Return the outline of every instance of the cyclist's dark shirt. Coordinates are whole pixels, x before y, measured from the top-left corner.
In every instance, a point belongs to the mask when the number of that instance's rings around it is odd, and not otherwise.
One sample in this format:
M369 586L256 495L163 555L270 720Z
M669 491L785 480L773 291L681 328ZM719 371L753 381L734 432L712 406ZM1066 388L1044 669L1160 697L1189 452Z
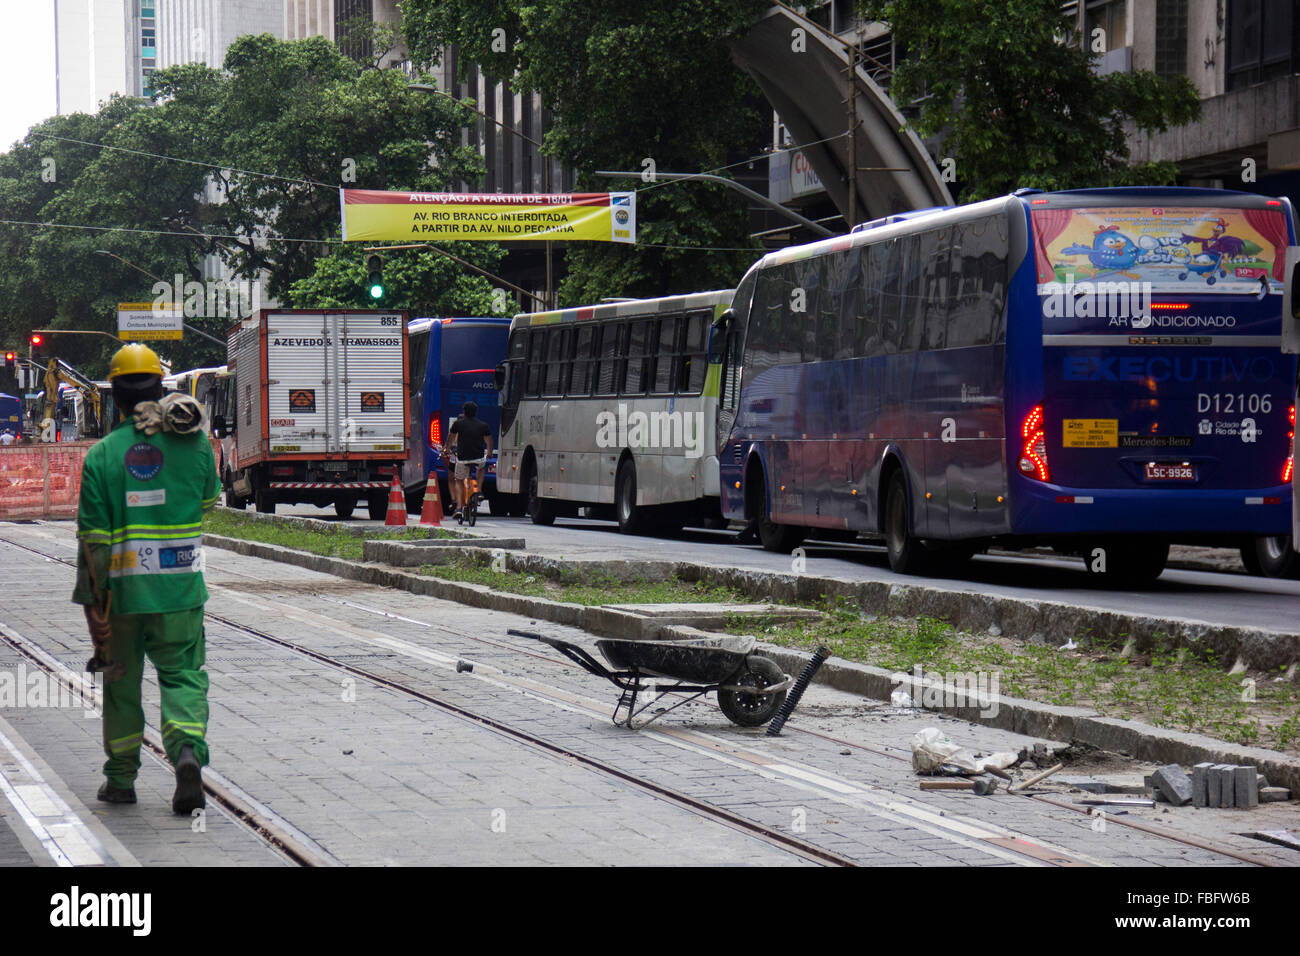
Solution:
M480 419L461 416L453 422L448 434L456 439L456 452L458 460L465 461L481 459L485 456L486 442L492 435L492 429Z

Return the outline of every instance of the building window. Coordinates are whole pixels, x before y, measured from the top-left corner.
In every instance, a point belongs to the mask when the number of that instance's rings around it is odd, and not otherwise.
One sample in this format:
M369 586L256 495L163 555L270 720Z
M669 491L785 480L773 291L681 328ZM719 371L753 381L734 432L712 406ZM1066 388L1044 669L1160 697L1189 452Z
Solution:
M1155 71L1159 76L1169 77L1187 75L1188 9L1187 0L1158 0L1156 8L1155 55Z
M1094 42L1094 31L1099 28L1104 31L1104 51L1121 48L1127 45L1126 0L1093 0L1087 4L1085 11L1085 34L1083 40L1084 49L1091 50Z
M1227 8L1227 56L1225 86L1229 91L1300 71L1300 37L1296 34L1300 23L1296 16L1292 0L1234 0Z

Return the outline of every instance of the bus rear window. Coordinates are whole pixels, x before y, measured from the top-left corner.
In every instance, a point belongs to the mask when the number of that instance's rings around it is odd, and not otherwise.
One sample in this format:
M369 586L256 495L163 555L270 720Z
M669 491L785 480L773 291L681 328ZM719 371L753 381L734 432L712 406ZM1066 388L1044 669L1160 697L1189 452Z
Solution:
M1032 210L1038 291L1044 298L1044 315L1086 318L1105 311L1149 305L1152 296L1181 298L1228 294L1281 295L1289 234L1282 209L1167 206L1131 207L1043 208ZM1081 296L1096 296L1078 308Z

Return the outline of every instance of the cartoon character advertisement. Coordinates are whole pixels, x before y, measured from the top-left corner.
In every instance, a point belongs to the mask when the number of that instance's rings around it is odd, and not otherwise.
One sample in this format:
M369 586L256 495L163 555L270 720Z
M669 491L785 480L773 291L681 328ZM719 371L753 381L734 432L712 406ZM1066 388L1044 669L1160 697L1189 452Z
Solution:
M1140 283L1148 293L1185 295L1193 293L1249 294L1257 296L1282 293L1288 235L1282 209L1152 208L1043 209L1033 211L1039 294L1048 294L1065 285L1089 282Z

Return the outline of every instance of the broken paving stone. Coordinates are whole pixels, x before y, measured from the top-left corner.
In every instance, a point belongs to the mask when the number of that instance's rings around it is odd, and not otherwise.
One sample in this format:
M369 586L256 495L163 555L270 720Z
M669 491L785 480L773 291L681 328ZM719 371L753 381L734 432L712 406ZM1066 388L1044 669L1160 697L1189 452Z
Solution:
M1053 781L1075 789L1099 794L1110 792L1105 782L1092 777L1082 776L1056 776Z
M1153 781L1169 802L1177 807L1192 802L1193 797L1193 790L1191 781L1179 765L1171 764L1160 768L1152 774Z
M1033 760L1023 760L1018 765L1019 769L1030 770L1035 770L1039 767Z
M1290 800L1291 796L1291 792L1288 788L1282 787L1265 786L1260 788L1259 793L1259 803L1278 802Z

